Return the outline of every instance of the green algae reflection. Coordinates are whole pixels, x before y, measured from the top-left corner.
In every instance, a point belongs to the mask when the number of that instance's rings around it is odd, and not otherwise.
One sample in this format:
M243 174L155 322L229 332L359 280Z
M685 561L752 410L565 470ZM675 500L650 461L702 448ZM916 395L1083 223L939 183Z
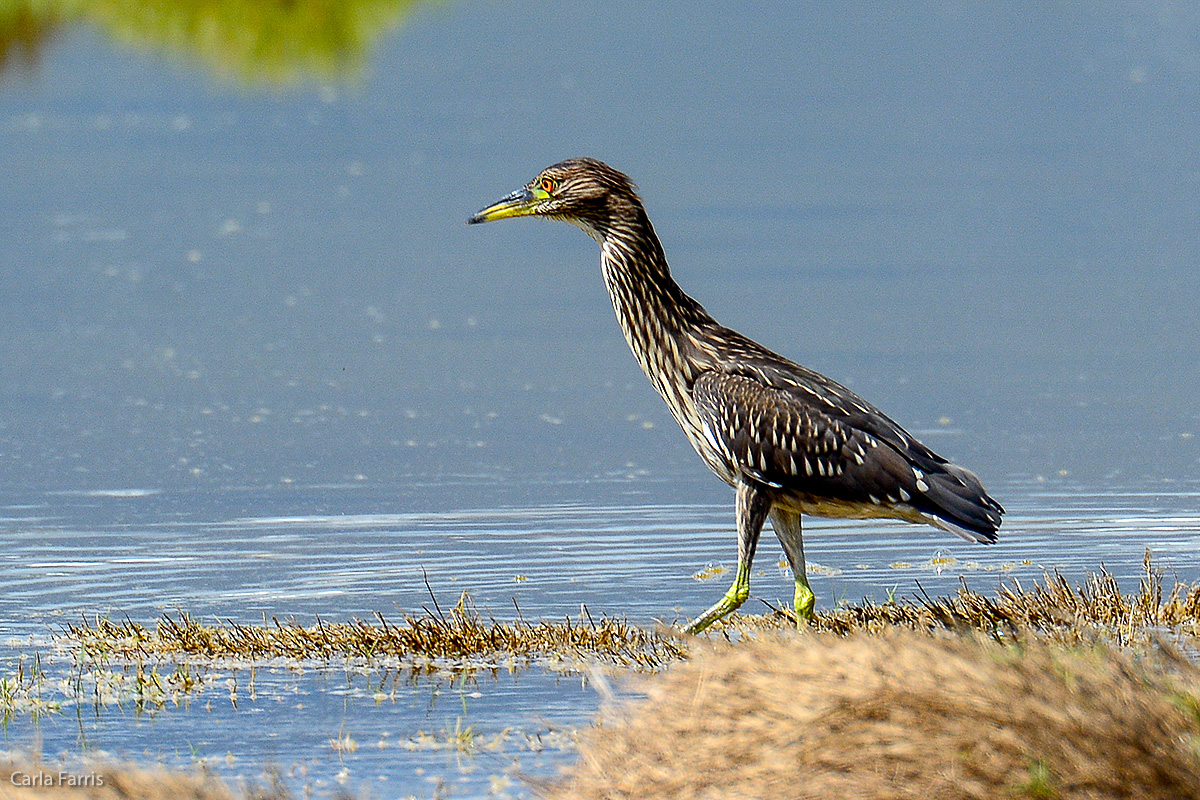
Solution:
M68 25L90 25L106 33L112 40L130 48L161 53L175 59L203 66L219 79L248 86L285 86L305 82L357 77L379 38L399 26L420 0L19 0L0 4L0 71L16 63L35 64L44 46Z

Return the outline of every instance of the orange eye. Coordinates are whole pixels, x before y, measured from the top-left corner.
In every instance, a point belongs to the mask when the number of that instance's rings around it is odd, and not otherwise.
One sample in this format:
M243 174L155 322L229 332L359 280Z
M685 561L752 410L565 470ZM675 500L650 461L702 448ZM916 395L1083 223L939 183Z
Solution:
M557 188L556 183L553 179L543 176L540 180L540 188L548 194L552 193Z

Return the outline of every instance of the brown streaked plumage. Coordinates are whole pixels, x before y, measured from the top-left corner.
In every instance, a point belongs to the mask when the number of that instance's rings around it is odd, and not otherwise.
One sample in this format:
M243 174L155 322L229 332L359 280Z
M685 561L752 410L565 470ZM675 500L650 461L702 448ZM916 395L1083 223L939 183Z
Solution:
M973 542L994 543L1003 510L970 471L947 462L870 404L833 380L789 360L718 323L673 280L662 248L630 178L596 159L567 159L546 169L527 185L469 219L470 224L517 216L542 216L574 223L600 243L603 276L620 326L637 361L665 401L693 447L713 472L736 489L739 554L737 577L725 597L687 627L696 633L739 606L748 597L750 567L763 524L769 517L794 571L797 621L811 617L814 599L805 574L800 514L856 518L886 517L933 525Z

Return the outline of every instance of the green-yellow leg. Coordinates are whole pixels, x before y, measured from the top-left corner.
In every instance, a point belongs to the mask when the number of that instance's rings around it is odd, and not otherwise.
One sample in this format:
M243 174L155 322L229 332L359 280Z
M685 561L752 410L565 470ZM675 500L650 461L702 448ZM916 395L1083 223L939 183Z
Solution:
M812 591L805 576L801 574L795 581L794 606L797 622L797 627L801 628L813 618L815 605L815 595Z
M770 514L773 527L783 547L795 579L794 605L797 627L801 628L814 617L815 595L808 584L803 548L801 518L799 513L775 506Z
M771 507L771 500L766 494L750 484L740 484L737 489L737 500L736 505L739 542L738 565L734 583L720 600L687 626L686 633L696 634L741 606L749 596L751 567L759 536Z

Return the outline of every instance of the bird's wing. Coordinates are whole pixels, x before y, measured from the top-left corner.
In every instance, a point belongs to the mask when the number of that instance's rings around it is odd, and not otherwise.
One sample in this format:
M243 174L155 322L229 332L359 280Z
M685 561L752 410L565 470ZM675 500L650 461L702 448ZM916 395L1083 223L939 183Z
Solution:
M763 484L825 500L895 509L898 516L909 510L927 521L973 541L994 541L1002 511L971 473L946 462L847 389L811 371L783 376L766 374L766 368L742 364L734 371L707 371L693 383L693 399L709 442L746 476Z

